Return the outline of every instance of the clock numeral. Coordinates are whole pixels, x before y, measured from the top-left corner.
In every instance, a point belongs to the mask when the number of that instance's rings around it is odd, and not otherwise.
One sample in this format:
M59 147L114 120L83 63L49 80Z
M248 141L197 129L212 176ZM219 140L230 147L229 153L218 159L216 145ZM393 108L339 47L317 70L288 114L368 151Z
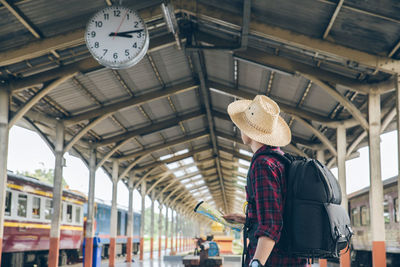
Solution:
M142 32L138 32L137 37L137 38L141 38L142 36Z
M103 22L101 21L95 21L95 26L99 28L101 28L103 26Z
M96 36L96 32L94 31L91 32L91 37L95 38L94 37Z
M129 56L130 55L129 50L130 49L126 49L125 52L125 56Z
M118 53L114 53L113 56L114 59L117 59L118 57Z
M114 10L114 16L116 17L120 17L120 12L121 14L120 10Z
M104 15L104 20L109 20L109 15L110 14L106 13Z
M135 48L137 48L137 42L135 42L132 47Z
M139 22L135 21L134 26L134 28L138 28L138 26Z
M95 48L99 48L99 42L95 42L94 46Z
M108 51L108 49L103 49L104 53L103 56L105 56Z

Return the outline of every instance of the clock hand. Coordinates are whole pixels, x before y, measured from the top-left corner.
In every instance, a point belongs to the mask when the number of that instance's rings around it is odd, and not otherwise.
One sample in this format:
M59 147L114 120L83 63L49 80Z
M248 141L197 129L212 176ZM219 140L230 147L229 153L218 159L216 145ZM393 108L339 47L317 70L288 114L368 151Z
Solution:
M114 39L117 35L117 37L121 37L132 38L133 36L128 34L120 33L114 34L116 33L110 33L109 35L110 37L114 37Z
M139 32L144 31L144 29L139 29L137 30L128 31L122 32L118 32L121 34L127 34Z
M140 29L138 30L126 31L122 32L114 33L116 32L112 32L108 35L111 36L121 36L126 35L131 36L127 34L134 33L144 31L144 29Z
M127 10L124 15L117 29L114 34L114 38L112 39L115 39L115 37L117 34L126 16L129 11L130 10Z

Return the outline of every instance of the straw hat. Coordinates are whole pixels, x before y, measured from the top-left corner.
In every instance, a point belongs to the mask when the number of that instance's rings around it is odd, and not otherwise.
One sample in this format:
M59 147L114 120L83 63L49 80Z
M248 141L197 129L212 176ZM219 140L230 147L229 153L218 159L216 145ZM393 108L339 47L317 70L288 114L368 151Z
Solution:
M280 110L279 106L273 100L266 96L262 95L258 95L252 100L239 100L232 103L228 106L228 112L235 125L250 138L261 143L273 146L285 146L291 142L291 133L290 129L282 117L279 116Z

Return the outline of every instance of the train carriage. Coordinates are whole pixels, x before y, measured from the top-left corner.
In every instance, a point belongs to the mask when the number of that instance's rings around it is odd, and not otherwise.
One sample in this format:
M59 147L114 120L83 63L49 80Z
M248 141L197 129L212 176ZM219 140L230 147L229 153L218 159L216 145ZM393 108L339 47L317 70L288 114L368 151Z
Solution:
M18 175L8 172L5 207L4 234L1 267L11 266L15 267L30 266L47 266L51 220L53 212L52 185L42 182L35 178ZM60 253L59 264L64 265L77 261L82 253L82 245L84 234L84 220L87 210L86 195L70 190L63 190L59 249ZM95 235L100 237L103 245L103 257L108 257L111 210L110 206L99 200L96 203L95 215L96 225ZM118 206L117 239L117 254L123 255L126 253L128 209ZM133 252L137 253L139 246L140 214L135 212L133 220Z
M110 241L110 226L111 210L111 206L104 203L98 200L96 203L96 213L95 217L97 226L96 228L95 235L99 237L103 246L102 257L108 257L108 252ZM127 232L128 208L119 206L117 214L117 228L116 251L116 255L122 255L126 254ZM139 240L140 226L140 214L134 211L133 218L133 253L138 253L140 238Z
M38 265L46 265L49 246L49 240L52 214L53 214L52 186L33 178L18 175L8 172L8 176L5 206L4 234L3 245L3 256L2 266L21 266L25 263L35 263ZM64 189L63 193L61 226L60 231L60 262L66 264L68 260L76 259L79 256L77 252L81 246L83 230L83 205L86 201L85 196Z
M372 266L372 256L371 252L372 248L372 238L370 228L369 192L370 188L368 187L349 195L349 211L355 235L352 237L352 260L355 264L355 266ZM387 259L387 266L400 266L400 219L398 207L399 204L397 184L398 177L394 177L383 181L384 189L384 204L383 202L384 211L385 231Z

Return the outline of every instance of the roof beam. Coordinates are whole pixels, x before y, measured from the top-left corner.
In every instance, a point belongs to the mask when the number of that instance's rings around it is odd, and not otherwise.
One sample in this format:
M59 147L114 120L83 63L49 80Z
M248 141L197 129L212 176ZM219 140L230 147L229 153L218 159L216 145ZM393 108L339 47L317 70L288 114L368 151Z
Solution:
M145 94L119 102L96 109L80 114L64 119L66 125L70 125L78 123L85 120L91 119L108 114L109 115L126 108L141 105L147 102L152 101L168 96L172 94L180 93L194 89L199 86L191 82L186 82L181 84L160 90L158 91Z
M15 49L11 49L0 53L0 66L4 66L9 65L41 56L49 53L55 50L62 50L67 48L76 46L81 45L85 43L84 36L85 30L86 29L82 28L77 30L72 31L62 34L28 43L28 44L21 47ZM161 18L161 12L159 6L159 2L158 4L140 10L139 12L142 18L147 22L157 18ZM150 44L149 51L153 46ZM6 2L3 0L1 0L1 2Z
M124 140L133 138L137 136L141 136L149 134L166 129L173 127L177 125L182 121L186 121L200 117L204 115L202 111L195 111L179 117L170 119L157 123L140 128L127 132L123 134L114 136L95 143L94 142L94 147L96 148L119 142Z
M322 124L330 124L335 121L329 118L325 117L306 111L299 109L277 101L279 106L282 111L288 114L299 116L306 119L312 120L318 122ZM210 81L209 86L216 91L219 91L238 98L245 99L253 99L256 95L256 94L234 89L224 85L216 82Z
M324 40L318 39L274 26L269 25L262 21L254 14L251 16L250 29L250 34L266 38L302 49L320 53L329 56L355 62L373 69L379 69L385 72L392 73L396 72L400 70L400 64L398 60L394 60L386 57L382 57L358 50L350 48ZM231 24L235 28L240 27L242 19L239 15L219 8L195 1L173 1L177 10L179 9L194 16L226 24Z
M367 83L318 68L317 67L279 56L270 54L255 48L248 47L246 51L236 51L233 55L234 59L266 69L275 72L287 75L294 75L298 72L314 75L325 81L335 84L340 84L353 91L364 94L368 94L370 91L383 92L394 90L393 81L386 81L374 83ZM199 40L212 45L230 44L232 40L223 39L217 36L202 32L197 33ZM271 88L269 85L267 92L268 94Z
M107 118L111 114L105 114L98 117L91 121L75 135L72 138L66 145L64 148L63 153L65 153L69 151L73 146L76 143L90 130L97 125L102 121Z
M37 103L47 94L54 89L75 75L77 73L74 73L67 75L60 78L50 84L42 89L34 96L25 103L24 104L13 116L10 120L8 127L10 128L21 118Z
M148 195L158 184L171 175L172 174L168 171L166 172L165 172L162 176L158 178L156 182L152 184L150 188L146 191L145 195Z
M322 81L318 78L314 76L305 74L302 74L304 77L316 84L324 90L342 105L346 108L365 130L368 130L369 126L367 120L354 104L333 87L326 83Z
M322 38L325 39L326 39L329 34L330 31L342 6L344 1L345 0L340 0L334 12L326 29L324 33Z
M301 123L307 128L316 136L317 136L324 145L329 149L332 154L332 155L336 156L337 154L336 150L332 143L330 141L325 135L315 128L308 122L297 116L293 115L292 115L297 121Z
M12 6L5 0L0 0L0 4L1 2L23 25L26 29L28 29L31 34L38 39L42 38L41 37L40 33L36 30L34 28L24 17L24 15L17 10Z
M35 86L40 86L44 83L58 78L78 72L86 73L98 69L103 68L96 60L91 57L90 58L78 61L74 63L69 64L65 66L58 67L38 74L35 74L25 78L9 80L4 83L0 84L0 89L4 88L13 92L23 90ZM174 43L173 39L170 35L153 38L149 46L149 51L152 50L153 51L161 48L167 46L173 45ZM0 66L1 64L2 57L10 55L7 51L0 53ZM29 55L33 54L28 52Z
M120 161L131 160L129 159L135 158L144 154L147 154L173 146L201 139L208 136L209 134L205 131L203 131L198 133L186 136L161 144L151 147L147 147L140 151L131 153L129 154L118 157L116 158Z
M251 64L254 64L270 70L275 70L282 73L291 74L302 73L317 76L322 80L334 84L339 84L353 91L363 94L367 94L372 91L377 92L385 92L394 90L392 79L385 81L374 83L368 83L359 81L312 66L299 62L279 56L269 54L263 51L249 48L246 52L235 52L234 57L239 60L246 61Z
M209 89L209 85L207 85L206 76L206 69L204 65L204 57L201 51L195 51L197 52L192 52L191 57L193 62L195 63L196 69L200 83L201 94L206 108L206 112L209 128L212 143L213 151L214 155L216 156L216 160L217 170L220 182L221 189L224 202L225 212L229 212L227 203L226 196L220 164L219 159L219 155L216 135L215 134L215 128L213 119L211 111L210 94Z
M212 149L209 145L203 147L195 149L184 154L167 159L166 160L153 162L143 166L138 167L133 170L138 171L142 171L151 168L160 166L164 164L173 163L171 162L179 161L188 157L190 157L196 154L204 152L209 150Z

